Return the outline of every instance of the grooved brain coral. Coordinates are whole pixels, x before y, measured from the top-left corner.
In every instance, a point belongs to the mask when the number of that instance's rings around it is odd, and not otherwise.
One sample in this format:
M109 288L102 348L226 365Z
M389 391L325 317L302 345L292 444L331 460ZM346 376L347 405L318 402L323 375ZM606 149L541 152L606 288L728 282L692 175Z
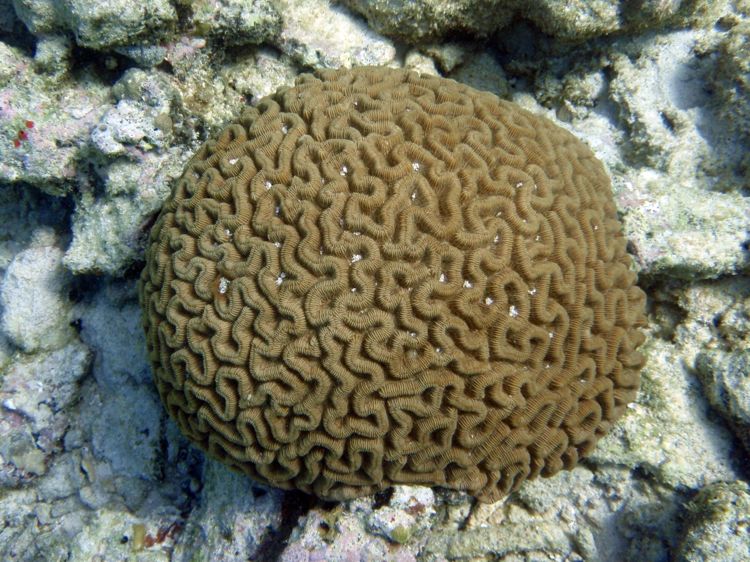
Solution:
M565 130L506 101L449 80L399 70L366 68L301 76L295 85L261 101L197 152L153 226L139 288L149 351L161 399L184 433L208 453L262 482L337 500L374 492L395 484L425 484L465 490L485 501L496 500L529 478L574 467L636 397L643 357L635 350L643 342L644 294L635 284L606 173L589 149Z

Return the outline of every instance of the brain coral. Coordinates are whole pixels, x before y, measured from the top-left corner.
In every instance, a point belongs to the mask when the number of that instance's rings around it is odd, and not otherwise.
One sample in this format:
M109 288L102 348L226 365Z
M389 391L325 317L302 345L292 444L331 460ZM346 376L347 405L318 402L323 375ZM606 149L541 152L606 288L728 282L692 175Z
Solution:
M636 350L643 341L644 293L636 286L605 171L587 147L563 129L497 97L445 79L377 67L303 74L294 86L263 100L194 155L152 228L139 288L150 357L161 399L184 433L209 454L265 483L337 500L369 493L397 484L426 484L465 490L485 501L497 499L527 479L573 467L609 429L636 395L643 358Z

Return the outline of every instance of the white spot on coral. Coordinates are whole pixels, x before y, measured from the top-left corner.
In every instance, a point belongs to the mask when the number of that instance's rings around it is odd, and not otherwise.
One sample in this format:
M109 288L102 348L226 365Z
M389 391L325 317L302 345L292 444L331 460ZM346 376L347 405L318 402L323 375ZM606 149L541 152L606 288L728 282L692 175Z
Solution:
M533 286L527 291L528 293L528 294L533 296L534 295L537 293L537 288Z
M534 240L538 242L538 241L542 240L541 239L540 235L536 235Z
M415 338L417 337L417 333L413 331L410 331L409 334L410 337Z
M554 333L553 331L552 331L548 333L549 338L552 339L553 339L555 334Z
M270 190L272 186L272 184L270 181L266 180L264 183L264 187L268 190Z
M489 305L488 306L494 303L494 299L490 298L492 297L487 296L484 300L485 305Z
M416 172L420 170L420 164L417 162L413 162L412 165L413 170Z
M228 163L231 165L235 164L238 160L238 158L232 158L228 160Z
M361 260L362 259L362 255L360 254L354 254L350 260L352 264L357 262Z
M285 125L283 125L281 129L281 130L283 134L287 134L288 132L288 127Z
M221 277L219 283L219 293L224 295L227 291L230 284L230 280L224 277Z
M225 229L225 235L229 238L227 239L231 240L233 236L232 232L228 229Z
M473 286L473 285L469 280L465 280L463 284L463 287L466 288L472 288Z
M275 281L276 285L279 286L281 285L286 277L286 276L285 272L280 272Z
M441 273L439 277L439 281L442 283L445 283L447 280L446 275L443 273Z
M280 212L280 207L276 205L274 213L277 216L279 216Z
M514 318L518 316L519 314L518 310L517 309L514 305L511 305L509 308L509 316Z
M494 244L498 244L500 239L500 237L499 235L495 235L494 239L493 237L493 242Z
M441 354L443 353L443 349L440 347L436 347L435 350L436 353Z
M413 191L410 197L411 201L415 201L416 197L416 191Z
M276 248L280 248L281 246L281 242L277 242L279 241L275 242L274 241L274 245Z
M597 231L599 227L598 225L594 225L593 228L594 231Z
M520 181L515 184L516 189L517 188L519 188L523 187L523 182Z
M343 165L340 171L340 175L342 176L346 176L348 174L348 170L347 166Z

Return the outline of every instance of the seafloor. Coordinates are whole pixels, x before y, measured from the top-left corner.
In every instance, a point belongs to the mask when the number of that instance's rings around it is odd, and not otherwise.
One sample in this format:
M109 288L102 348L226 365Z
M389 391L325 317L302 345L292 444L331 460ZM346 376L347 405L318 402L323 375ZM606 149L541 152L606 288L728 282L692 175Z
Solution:
M750 490L748 486L750 433L750 4L747 0L574 0L393 0L328 2L323 0L0 0L0 560L273 560L296 561L422 560L585 561L750 560ZM150 379L135 281L143 262L144 233L192 151L243 108L310 69L367 64L405 67L450 77L516 102L559 123L587 142L612 174L616 200L648 301L647 364L638 401L586 461L571 472L529 482L502 502L482 505L463 493L400 485L390 493L339 503L323 503L305 495L268 489L230 472L193 449L165 415Z

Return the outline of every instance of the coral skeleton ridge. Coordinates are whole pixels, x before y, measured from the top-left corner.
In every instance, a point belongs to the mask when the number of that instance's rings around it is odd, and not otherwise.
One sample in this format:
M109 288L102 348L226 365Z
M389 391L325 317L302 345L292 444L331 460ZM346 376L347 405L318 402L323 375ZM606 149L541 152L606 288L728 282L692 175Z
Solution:
M636 395L643 358L636 348L643 342L644 293L636 286L605 169L585 145L563 129L512 104L450 80L382 67L303 74L294 87L281 90L250 109L194 155L152 229L139 289L150 356L160 397L184 433L204 450L255 479L285 489L297 488L325 498L342 499L375 492L396 484L417 484L465 490L485 501L497 500L530 478L572 468L612 426Z

